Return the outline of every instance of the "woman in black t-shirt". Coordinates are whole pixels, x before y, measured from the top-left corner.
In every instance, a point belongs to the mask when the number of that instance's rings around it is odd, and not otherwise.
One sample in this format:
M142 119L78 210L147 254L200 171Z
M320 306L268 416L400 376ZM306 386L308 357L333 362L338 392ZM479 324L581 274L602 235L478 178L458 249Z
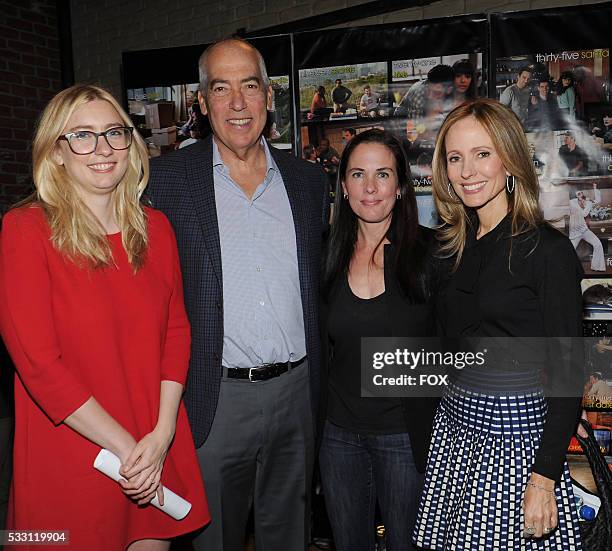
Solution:
M430 298L429 255L430 232L418 225L417 209L408 163L398 140L388 132L374 129L359 134L346 146L339 167L336 194L337 200L325 259L323 289L324 307L322 313L324 343L328 351L328 369L324 370L322 396L325 423L319 459L326 504L337 551L371 551L374 546L375 504L379 503L388 548L395 551L412 549L411 536L426 457L436 400L361 396L360 350L362 337L432 336L434 325Z

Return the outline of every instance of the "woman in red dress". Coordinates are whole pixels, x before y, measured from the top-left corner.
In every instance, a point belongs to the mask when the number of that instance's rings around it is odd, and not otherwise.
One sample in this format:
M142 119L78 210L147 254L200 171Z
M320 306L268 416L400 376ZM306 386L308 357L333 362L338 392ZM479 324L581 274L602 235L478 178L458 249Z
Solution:
M199 529L210 520L186 412L181 400L189 360L190 330L183 303L182 283L174 234L168 221L160 212L142 206L139 199L149 179L146 143L131 127L129 118L109 93L95 86L76 85L54 96L41 117L33 145L34 196L4 215L0 245L0 328L19 373L15 383L15 413L14 476L7 529L15 530L65 531L73 550L167 550L173 537ZM190 513L180 522L148 504L156 494L161 501L163 484L193 504ZM92 467L100 448L108 449L121 459L121 486Z

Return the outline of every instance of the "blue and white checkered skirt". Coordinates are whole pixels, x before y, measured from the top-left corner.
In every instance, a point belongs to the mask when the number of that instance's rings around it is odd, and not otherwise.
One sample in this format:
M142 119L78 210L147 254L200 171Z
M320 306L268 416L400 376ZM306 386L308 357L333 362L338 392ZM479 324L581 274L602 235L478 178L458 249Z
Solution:
M546 538L526 539L521 536L524 523L522 499L539 444L546 412L546 403L542 392L510 396L497 396L475 393L451 385L442 400L435 418L424 488L413 537L416 544L425 549L467 551L501 550L542 551L578 551L582 550L576 509L567 464L555 491L559 517L558 528Z

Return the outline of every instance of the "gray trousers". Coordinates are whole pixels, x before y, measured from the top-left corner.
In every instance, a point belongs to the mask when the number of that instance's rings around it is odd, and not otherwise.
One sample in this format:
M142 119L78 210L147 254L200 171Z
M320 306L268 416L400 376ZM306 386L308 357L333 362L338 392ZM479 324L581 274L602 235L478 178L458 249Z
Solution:
M195 551L244 551L245 529L252 504L254 509L256 551L300 551L305 549L308 541L310 509L309 497L314 447L312 418L309 395L308 361L297 368L275 378L258 382L223 378L213 425L206 441L197 451L211 515L212 521L193 542Z

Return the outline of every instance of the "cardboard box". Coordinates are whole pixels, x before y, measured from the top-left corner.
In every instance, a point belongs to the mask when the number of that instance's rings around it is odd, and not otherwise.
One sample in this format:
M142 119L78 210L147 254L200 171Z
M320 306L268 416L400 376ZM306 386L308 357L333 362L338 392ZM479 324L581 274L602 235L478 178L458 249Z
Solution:
M172 126L167 128L152 129L152 140L158 147L170 145L175 143L177 139L177 130L175 126Z
M159 103L145 105L145 121L147 128L154 129L159 129L169 127L174 124L174 102L161 102Z

